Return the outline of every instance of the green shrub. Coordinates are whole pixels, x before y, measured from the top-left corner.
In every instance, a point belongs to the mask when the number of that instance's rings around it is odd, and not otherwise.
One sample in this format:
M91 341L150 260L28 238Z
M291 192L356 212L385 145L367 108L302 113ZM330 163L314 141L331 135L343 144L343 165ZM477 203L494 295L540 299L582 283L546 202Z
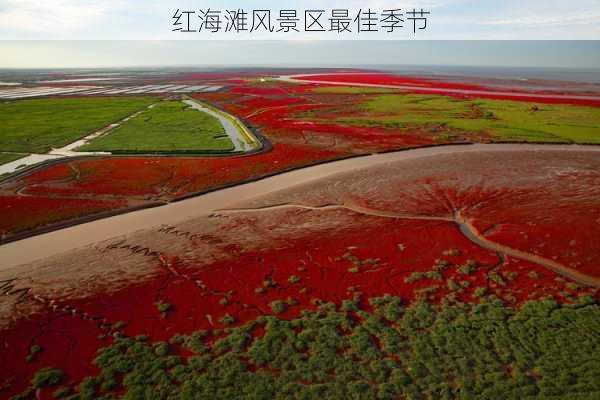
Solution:
M401 298L385 295L364 300L370 305L362 308L357 298L346 300L339 308L335 303L319 301L315 309L302 310L299 316L290 320L273 315L265 315L235 328L195 332L189 335L174 335L170 342L199 350L197 355L182 358L172 354L166 342L151 342L122 337L99 351L95 363L100 373L82 381L73 399L240 399L285 399L290 398L359 399L520 399L547 398L576 399L593 398L598 391L597 338L591 334L600 322L600 306L594 303L583 305L563 305L551 300L531 301L517 309L508 307L490 295L477 304L447 303L435 305L422 301L403 308ZM62 375L54 376L46 369L37 373L36 387L59 383ZM21 394L21 399L31 399L35 392L32 387Z
M464 264L463 264L458 267L459 272L465 275L469 275L474 272L476 265L476 263L472 262L468 262Z
M165 356L169 353L170 349L169 348L169 344L166 342L159 342L155 344L154 344L153 348L154 352L157 356Z
M425 273L425 277L428 279L437 280L442 280L443 278L443 277L440 272L436 271L428 271Z
M72 389L69 387L68 387L62 386L64 387L60 387L53 392L53 397L59 399L65 398L72 394Z
M505 286L506 284L506 283L502 277L498 274L493 272L488 274L488 279L492 281L501 286Z
M225 314L219 321L223 324L226 325L230 325L234 323L235 322L235 318L229 314Z
M453 291L457 291L461 289L461 286L452 279L448 279L447 282L447 286L449 290Z
M42 349L39 345L35 344L30 347L29 352L26 358L26 361L29 362L33 361L38 353L42 351Z
M284 301L278 300L272 301L274 302L269 303L269 305L272 311L276 314L280 314L286 311L287 307L287 305Z
M404 279L405 283L413 283L420 280L424 278L424 273L419 271L414 271L416 272L412 272L407 278Z
M170 311L171 311L172 307L173 306L169 303L161 301L157 301L155 304L156 308L157 308L158 312L164 315Z
M59 383L63 379L64 374L61 370L53 368L48 367L40 370L35 374L31 381L32 386L35 388L40 388L48 386L53 386Z

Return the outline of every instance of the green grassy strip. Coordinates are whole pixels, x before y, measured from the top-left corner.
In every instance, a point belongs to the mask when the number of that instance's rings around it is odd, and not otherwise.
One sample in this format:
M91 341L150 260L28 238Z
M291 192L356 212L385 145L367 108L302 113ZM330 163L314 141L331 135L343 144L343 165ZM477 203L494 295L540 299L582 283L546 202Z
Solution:
M116 122L156 101L150 97L105 97L99 98L88 97L84 98L57 98L24 100L0 103L0 151L30 153L47 153L50 149L64 146L92 132L112 123Z
M146 336L116 339L112 345L100 350L95 362L100 374L86 378L77 388L67 386L59 389L64 394L76 389L69 399L340 399L572 399L597 398L600 393L600 364L597 359L597 351L600 346L600 308L590 296L581 297L575 305L560 305L550 300L529 302L517 310L506 307L498 300L490 297L479 304L447 303L439 307L420 301L406 308L399 298L387 295L369 300L371 311L367 312L358 300L346 300L340 305L326 303L291 320L285 320L275 315L263 316L242 326L175 336L168 342L148 342ZM60 373L44 370L31 383L38 388L41 381L56 384ZM177 355L182 347L195 354L185 358ZM226 326L234 323L235 319L227 315L220 320Z
M189 153L208 151L219 151L223 152L233 150L233 146L222 125L218 119L206 113L194 109L180 101L162 101L154 107L131 119L103 136L95 139L77 150L82 151L106 151L120 153L184 152Z

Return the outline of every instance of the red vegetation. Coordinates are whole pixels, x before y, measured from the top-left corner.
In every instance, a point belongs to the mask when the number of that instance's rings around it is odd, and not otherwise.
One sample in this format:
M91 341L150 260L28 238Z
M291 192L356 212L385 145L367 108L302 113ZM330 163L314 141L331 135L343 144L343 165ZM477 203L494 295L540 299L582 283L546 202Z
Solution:
M433 88L440 88L464 90L489 90L485 86L453 82L445 82L432 79L417 77L410 77L381 73L365 73L351 74L331 74L315 75L299 76L295 79L311 81L353 83L383 85L402 86L411 86Z
M280 315L287 319L323 300L338 302L359 295L364 299L390 293L410 303L420 296L434 303L450 299L477 303L482 296L493 295L514 307L528 300L549 297L567 303L584 294L598 295L598 291L567 279L540 265L481 247L463 234L454 220L434 220L426 218L452 218L458 214L467 219L489 240L561 262L591 276L597 276L598 248L594 242L598 229L598 207L597 156L583 152L542 151L538 152L480 152L437 155L435 164L427 157L340 175L312 186L273 194L256 206L285 203L310 205L343 204L393 213L384 217L344 209L308 210L295 207L248 211L202 218L176 227L133 235L124 242L94 250L105 259L129 260L129 264L150 269L151 273L116 290L89 293L86 298L70 298L68 294L54 298L52 304L40 297L27 300L43 303L40 312L2 332L7 348L0 356L0 382L10 382L2 395L21 391L36 370L44 366L61 367L73 383L94 371L91 365L96 348L109 344L118 331L130 336L149 335L151 340L165 340L177 333L188 333L200 329L226 328L220 319L229 314L238 324L272 312L271 302L281 300L287 303ZM44 349L30 362L24 362L30 347L35 343ZM159 301L172 306L163 314L156 308ZM287 148L291 160L296 148ZM148 253L131 250L149 247Z
M275 204L288 203L318 205L337 203L344 201L372 210L381 210L406 215L446 218L462 218L469 221L488 240L549 259L590 276L600 277L597 261L600 257L600 248L596 239L600 233L600 188L597 172L600 168L600 161L594 152L553 151L527 152L473 152L469 154L437 154L434 163L427 157L404 164L388 165L374 173L368 170L353 174L340 185L338 177L334 186L325 184L309 190L304 188L273 200ZM386 184L386 188L373 188L373 179Z
M33 174L26 175L23 179L27 184L34 184L41 183L49 181L56 181L61 180L68 179L72 177L75 171L72 170L66 162L61 164L55 164L51 167L36 170Z
M229 112L242 118L252 126L257 128L273 145L270 152L243 157L122 157L100 158L72 161L67 164L55 165L10 182L0 185L0 194L8 196L38 196L42 198L58 196L85 201L92 196L100 195L113 197L132 206L169 201L191 194L206 191L323 161L357 155L466 140L485 141L485 137L443 135L444 131L422 131L409 132L400 129L343 125L331 122L327 119L328 115L351 117L356 110L348 106L365 96L316 93L312 91L318 84L295 85L278 82L262 82L258 84L241 79L230 82L229 90L223 92L196 94L198 98L210 101ZM391 84L405 84L462 90L486 88L477 86L441 82L429 79L403 77L386 74L369 73L365 74L332 74L307 77L325 80L330 79ZM226 73L219 75L209 74L189 74L190 79L220 79L239 75ZM17 221L26 221L27 208L15 206L12 211ZM84 204L79 211L73 202L73 215L85 215L88 206ZM9 231L28 229L14 225Z
M147 257L149 262L156 265L159 271L154 278L115 293L99 294L83 300L62 299L55 303L60 308L68 305L73 312L47 310L27 321L21 321L13 328L3 332L4 342L11 344L0 356L0 381L15 379L5 393L14 393L23 388L36 370L44 366L58 367L66 372L70 382L76 382L94 371L91 364L96 349L110 343L114 332L120 331L130 336L145 334L152 340L167 340L175 334L226 327L219 320L226 314L234 316L236 325L271 312L270 303L276 300L293 301L280 316L287 318L295 317L301 309L313 308L318 300L340 302L359 293L365 299L387 293L398 296L410 303L419 293L436 303L453 291L448 284L450 279L467 287L456 293L459 300L468 302L479 301L475 293L477 288L485 288L488 294L495 294L511 305L550 295L562 300L565 293L573 296L590 290L567 287L568 283L544 268L511 258L502 267L496 254L478 247L464 237L453 223L434 221L418 221L385 219L346 212L293 211L257 214L227 219L222 226L224 232L252 227L257 239L266 234L269 224L286 221L288 233L296 238L281 246L281 237L272 237L273 246L255 251L242 251L218 236L187 239L192 249L197 241L229 248L235 257L204 264L185 263L174 254ZM415 271L431 271L439 258L447 260L451 265L442 272L442 279L423 278L411 284L405 280ZM326 219L331 225L303 235L302 224ZM29 363L24 361L32 344L40 345L43 350ZM478 263L471 273L462 272L456 268L471 259ZM172 308L163 315L157 310L156 301L168 302ZM81 319L83 314L101 318L108 324L101 328L97 322ZM491 273L497 273L504 282L498 283L490 279ZM457 250L453 255L443 255L449 249ZM119 321L125 321L125 327L117 328Z
M79 198L69 199L38 196L33 197L27 196L0 196L0 213L2 217L0 220L0 235L4 235L8 233L16 233L45 226L49 224L61 222L79 217L91 215L101 212L125 207L128 203L123 199L111 200L104 200Z
M0 186L0 192L12 196L26 195L43 198L58 196L69 199L70 214L63 214L65 219L82 216L89 212L88 198L101 195L119 199L118 204L109 202L105 204L106 209L120 208L128 201L132 206L173 200L193 193L202 192L292 169L328 160L354 155L422 145L432 143L432 138L408 134L399 134L387 129L379 129L344 126L328 123L307 122L295 116L297 112L318 109L323 106L310 97L311 86L282 85L258 87L246 83L235 86L230 92L200 95L204 99L208 98L227 110L244 118L263 133L273 145L271 150L265 153L241 157L118 157L77 160L51 166ZM9 233L30 229L30 225L19 226L19 221L26 221L29 208L17 204L11 209L16 222L6 228ZM58 218L48 218L47 223L60 222ZM77 207L77 199L81 199L83 206Z
M229 112L243 117L254 126L258 127L275 145L275 150L279 143L291 143L337 151L341 155L362 154L431 144L436 142L433 137L416 132L409 133L391 129L372 127L359 127L328 122L328 123L319 122L306 115L307 111L318 113L322 110L338 105L343 109L357 100L356 96L348 96L320 94L311 91L319 85L291 85L270 83L260 87L249 85L240 85L232 89L230 94L219 93L203 95ZM238 96L231 96L234 92Z
M324 184L314 190L303 189L273 200L273 204L290 203L317 205L339 203L416 216L412 219L378 217L347 211L272 210L220 217L218 233L206 233L200 222L194 235L160 233L168 251L142 256L154 273L113 292L89 293L87 298L56 297L51 303L31 296L25 300L40 306L38 313L2 331L4 348L0 355L0 397L7 397L24 389L35 371L47 365L63 369L72 383L95 371L91 363L98 348L110 343L114 334L149 335L151 340L165 340L177 333L188 333L198 329L225 328L219 319L229 313L238 324L272 312L269 304L277 299L289 302L282 316L290 318L321 300L339 302L360 293L363 299L387 293L401 297L407 303L422 295L434 303L453 295L458 301L479 302L480 291L497 296L512 306L548 295L567 302L580 294L597 293L538 265L481 248L465 237L454 222L418 219L418 216L451 218L460 212L489 240L556 260L591 276L598 276L596 261L600 256L596 238L600 224L597 166L586 158L549 152L538 159L529 154L504 159L485 153L467 160L450 156L421 160L409 168L401 164L378 177L379 187L373 187L372 175L357 172L335 185ZM2 185L0 229L5 233L18 232L103 211L160 201L165 201L329 159L433 143L431 136L399 134L393 130L351 127L300 119L297 113L318 109L345 98L311 94L310 85L257 87L238 81L231 92L201 95L247 120L274 143L271 152L242 157L120 157L85 159L55 165ZM449 263L435 274L411 280L413 273L432 273L440 258ZM162 316L155 305L159 301L170 303L171 309ZM43 350L26 363L27 354L34 343ZM197 250L207 245L221 252L219 257ZM112 249L116 258L127 256L125 249ZM149 246L140 235L132 245ZM50 391L43 390L40 398L51 398ZM470 262L473 270L459 269Z
M484 86L454 82L447 82L425 78L415 78L379 73L364 74L332 74L299 76L297 79L309 81L325 82L338 82L352 84L357 84L391 86L406 87L411 93L424 94L436 94L462 98L482 98L542 103L547 104L567 104L596 107L600 107L600 100L598 96L587 96L579 94L557 93L542 91L526 91L518 89L497 89ZM418 90L422 88L428 90Z
M102 159L91 159L72 161L70 165L79 170L81 174L78 179L57 181L40 177L35 173L26 180L37 183L27 187L21 192L28 195L90 196L99 194L104 195L129 196L150 199L159 199L172 200L190 193L205 191L224 186L231 183L264 176L277 171L284 170L323 160L335 158L339 154L333 151L316 149L306 146L281 144L273 151L248 157L199 157L195 158L177 157L118 157ZM63 169L64 165L55 165L41 172L45 176L60 176L60 172L52 169Z
M130 206L137 206L174 200L191 193L204 192L236 183L269 175L276 172L295 168L325 160L339 158L340 154L331 150L291 144L280 144L272 151L248 157L233 157L229 158L211 157L184 158L180 157L159 157L149 158L132 157L96 158L73 161L67 164L57 164L36 172L11 185L18 193L10 193L7 189L0 199L0 210L5 216L0 222L0 231L9 238L11 234L79 218L102 212L117 210ZM105 196L104 200L96 197Z

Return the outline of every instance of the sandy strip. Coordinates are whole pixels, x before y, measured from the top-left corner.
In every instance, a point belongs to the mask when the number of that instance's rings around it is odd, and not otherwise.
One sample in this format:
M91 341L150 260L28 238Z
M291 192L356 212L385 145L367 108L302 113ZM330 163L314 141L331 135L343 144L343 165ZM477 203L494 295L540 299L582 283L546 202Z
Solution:
M112 238L167 224L171 225L227 208L244 207L244 202L280 190L287 189L341 173L392 162L453 153L483 152L554 151L596 152L600 155L600 146L513 144L475 144L432 147L365 156L331 162L283 173L256 181L231 187L166 205L115 216L82 224L13 242L0 246L0 270L6 269Z

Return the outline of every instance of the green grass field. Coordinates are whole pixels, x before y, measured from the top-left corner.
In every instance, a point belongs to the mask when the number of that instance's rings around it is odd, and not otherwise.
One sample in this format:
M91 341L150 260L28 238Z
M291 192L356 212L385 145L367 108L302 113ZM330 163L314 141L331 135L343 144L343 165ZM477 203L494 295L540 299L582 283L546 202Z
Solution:
M27 156L27 154L21 153L0 153L0 165L8 163L17 160L26 156Z
M30 153L46 153L52 148L61 147L111 123L115 122L153 103L157 100L150 97L131 97L97 98L88 98L34 99L0 103L0 151Z
M159 103L153 108L128 121L107 134L92 141L76 150L83 151L94 151L127 152L182 152L231 151L234 147L219 120L208 114L194 109L179 101L164 101Z
M438 95L396 94L384 94L372 97L359 105L355 116L338 118L337 122L366 126L380 126L410 130L416 129L437 131L439 126L443 126L454 132L485 134L495 140L541 142L600 143L600 108L565 105L553 105L524 102L482 99L472 99L466 100ZM352 93L339 88L337 93Z

